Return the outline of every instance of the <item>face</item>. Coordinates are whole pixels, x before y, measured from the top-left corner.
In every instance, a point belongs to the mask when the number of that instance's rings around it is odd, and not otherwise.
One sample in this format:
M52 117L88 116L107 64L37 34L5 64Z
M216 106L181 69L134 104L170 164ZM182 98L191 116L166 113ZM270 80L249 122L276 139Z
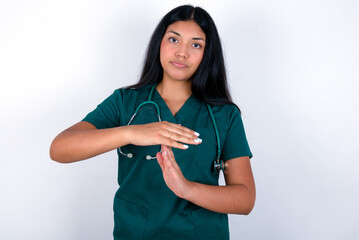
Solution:
M205 34L199 26L193 21L178 21L168 26L161 42L160 51L160 61L163 68L163 80L167 80L188 81L196 71L203 57L206 42L206 38Z

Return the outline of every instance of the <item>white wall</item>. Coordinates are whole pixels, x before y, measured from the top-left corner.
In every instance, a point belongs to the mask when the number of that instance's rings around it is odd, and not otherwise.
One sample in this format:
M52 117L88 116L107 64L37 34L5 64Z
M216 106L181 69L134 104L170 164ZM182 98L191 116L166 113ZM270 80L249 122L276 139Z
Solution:
M90 160L62 166L50 160L48 153L50 143L59 132L80 120L116 88L137 82L145 49L151 33L162 16L177 5L190 2L203 7L214 17L223 42L233 98L241 108L249 142L254 155L252 162L257 188L256 206L249 216L230 215L231 239L358 239L359 162L359 126L358 85L359 73L359 1L342 0L204 1L127 1L81 1L1 0L0 5L0 123L2 127L0 134L0 239L111 239L113 226L112 211L113 196L116 190L116 153L111 152Z

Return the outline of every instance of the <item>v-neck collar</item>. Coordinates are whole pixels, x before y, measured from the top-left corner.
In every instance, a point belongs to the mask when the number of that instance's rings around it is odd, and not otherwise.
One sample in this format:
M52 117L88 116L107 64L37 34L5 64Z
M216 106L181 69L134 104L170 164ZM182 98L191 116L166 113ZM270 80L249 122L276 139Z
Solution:
M160 105L162 120L166 120L170 122L176 123L181 122L182 119L186 117L189 112L190 114L191 109L191 105L193 104L195 100L193 94L193 92L188 98L181 107L175 115L174 116L166 103L159 93L155 87L154 92L154 99L158 100L158 104Z

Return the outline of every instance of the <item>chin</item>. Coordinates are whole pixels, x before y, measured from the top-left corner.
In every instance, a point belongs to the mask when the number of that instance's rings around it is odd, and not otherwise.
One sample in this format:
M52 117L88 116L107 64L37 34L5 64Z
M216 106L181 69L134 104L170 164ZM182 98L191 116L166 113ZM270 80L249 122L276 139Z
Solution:
M190 81L190 78L189 77L185 77L179 78L181 77L175 78L176 77L172 78L173 80L178 81L187 82L185 81Z
M190 76L181 74L171 74L173 75L168 75L169 78L172 79L176 81L186 81L190 79Z
M178 81L188 81L192 77L194 73L192 73L191 69L167 69L163 72L165 77L165 75L170 79L172 79Z

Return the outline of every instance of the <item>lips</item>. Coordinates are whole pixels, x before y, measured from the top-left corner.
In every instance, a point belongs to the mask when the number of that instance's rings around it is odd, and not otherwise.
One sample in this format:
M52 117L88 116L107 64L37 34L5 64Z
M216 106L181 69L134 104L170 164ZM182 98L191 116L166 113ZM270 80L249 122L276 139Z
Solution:
M170 61L172 62L170 63L176 67L181 68L185 68L189 66L187 65L186 64L174 61Z

